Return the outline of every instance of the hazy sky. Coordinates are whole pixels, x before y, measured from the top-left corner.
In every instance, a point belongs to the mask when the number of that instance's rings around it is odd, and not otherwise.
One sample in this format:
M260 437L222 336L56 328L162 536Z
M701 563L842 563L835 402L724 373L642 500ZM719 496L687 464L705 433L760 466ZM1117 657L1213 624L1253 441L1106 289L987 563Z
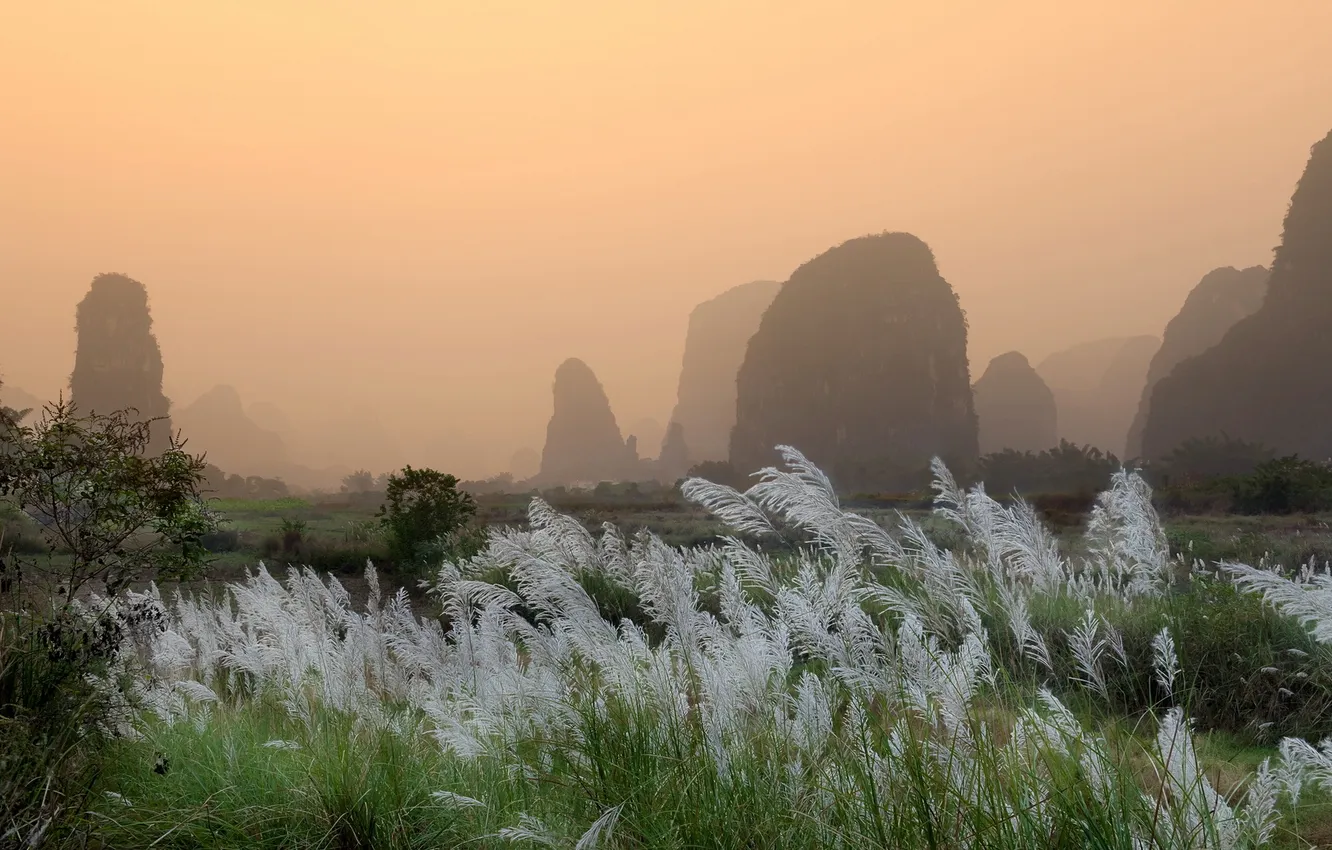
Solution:
M1035 360L1064 345L1107 335L1158 333L1202 274L1215 266L1267 263L1310 146L1332 128L1332 1L1242 0L807 2L564 0L388 2L277 1L0 3L0 375L38 395L57 392L73 367L73 310L95 273L120 270L147 284L171 392L181 404L221 381L306 419L325 408L336 429L375 408L412 462L442 464L465 476L497 472L519 446L541 447L554 367L568 355L584 358L605 384L622 427L644 415L665 421L672 407L688 314L693 305L752 278L784 279L803 261L848 238L879 230L909 230L929 242L970 317L973 378L993 355L1018 347Z

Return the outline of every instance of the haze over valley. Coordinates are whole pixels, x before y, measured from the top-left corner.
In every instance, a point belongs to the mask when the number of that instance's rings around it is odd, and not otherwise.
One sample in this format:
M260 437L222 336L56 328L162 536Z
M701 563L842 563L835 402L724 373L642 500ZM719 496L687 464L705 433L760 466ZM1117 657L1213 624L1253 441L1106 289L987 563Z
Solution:
M835 10L743 3L658 10L579 2L512 15L499 5L410 4L374 13L336 6L313 18L295 4L257 2L186 8L140 3L12 10L0 41L0 126L6 149L0 208L0 372L10 393L46 400L67 389L76 345L72 312L97 273L120 272L146 286L164 367L163 390L192 445L243 474L280 475L301 486L333 486L345 471L429 464L474 480L510 471L515 453L543 451L557 365L579 358L603 385L623 440L636 435L640 457L655 458L679 404L693 310L750 280L786 281L802 263L847 240L883 231L908 232L927 243L966 314L969 381L979 381L992 357L1018 350L1060 398L1059 437L1124 456L1153 351L1196 283L1215 268L1269 266L1286 207L1314 143L1328 131L1332 73L1321 34L1332 29L1332 8L1313 0L1260 8L1248 3L1118 4L1107 11L1061 4L852 4ZM1114 375L1089 372L1060 387L1060 354L1119 339L1142 341ZM725 439L705 432L693 460L714 459Z

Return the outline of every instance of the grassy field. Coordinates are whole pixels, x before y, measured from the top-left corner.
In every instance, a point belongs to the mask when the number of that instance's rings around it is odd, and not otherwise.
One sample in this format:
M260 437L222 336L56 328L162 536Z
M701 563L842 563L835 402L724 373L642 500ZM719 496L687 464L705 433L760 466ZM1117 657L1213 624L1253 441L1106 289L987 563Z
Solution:
M1132 477L1120 479L1093 514L1049 525L973 493L956 492L932 511L866 505L847 515L811 477L791 473L756 501L709 489L681 498L599 500L577 495L530 510L530 496L482 497L477 519L497 532L478 559L421 575L384 568L371 498L214 502L226 520L209 580L117 602L136 613L107 679L129 695L71 817L48 819L52 837L104 847L413 847L748 848L765 847L1300 848L1332 845L1332 751L1315 748L1332 735L1332 648L1310 629L1332 628L1332 605L1317 609L1316 585L1264 570L1274 601L1236 585L1218 562L1294 567L1332 552L1326 517L1167 517L1160 523Z
M210 502L223 519L225 540L215 554L213 577L230 581L260 560L275 566L309 565L342 575L359 576L369 558L382 566L386 557L375 522L376 498L339 495L316 499L288 498L273 500L214 500ZM1264 559L1288 566L1332 561L1332 515L1164 515L1162 520L1173 554L1210 562L1230 560L1252 564ZM551 499L553 508L577 519L591 531L609 522L627 536L644 529L671 546L693 546L713 543L728 530L723 522L679 496L651 500L597 499L590 495ZM527 526L530 496L526 494L481 495L476 522L491 528ZM846 507L883 525L903 514L937 532L945 545L950 531L946 524L935 523L928 508L900 509L850 504ZM1062 545L1076 557L1087 516L1050 525ZM284 530L299 528L300 539L283 548Z

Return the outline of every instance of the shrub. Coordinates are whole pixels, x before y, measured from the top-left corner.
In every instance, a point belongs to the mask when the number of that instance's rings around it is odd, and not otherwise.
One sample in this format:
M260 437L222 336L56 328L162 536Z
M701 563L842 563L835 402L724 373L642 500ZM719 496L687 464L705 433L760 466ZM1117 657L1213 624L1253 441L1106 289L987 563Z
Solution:
M202 535L200 543L209 553L225 553L238 551L241 547L241 535L236 529L220 529Z
M1149 467L1151 478L1161 484L1183 484L1211 479L1249 474L1262 464L1272 459L1275 452L1259 444L1238 439L1212 436L1187 440L1164 458Z
M299 552L305 540L305 536L308 530L308 524L305 520L286 518L282 518L280 529L280 541L282 553L290 555Z
M350 521L343 530L343 539L346 544L368 545L380 537L380 529L376 522L369 520Z
M1293 456L1263 462L1249 475L1232 478L1230 482L1236 510L1250 514L1287 514L1297 512L1308 513L1332 509L1332 467Z
M318 570L341 574L355 573L363 570L367 562L385 563L389 558L385 542L380 535L367 536L362 539L312 533L303 528L276 532L265 536L258 544L258 555L267 563L309 567Z
M213 464L206 464L204 470L206 491L215 499L267 500L287 498L290 494L288 486L280 479L270 479L259 476L228 475Z
M201 570L207 559L202 537L216 529L216 520L205 507L200 492L204 467L203 459L189 455L173 437L165 453L149 454L155 421L138 422L127 411L81 417L64 401L47 407L38 424L14 428L15 438L0 455L0 498L7 499L38 523L51 551L44 560L31 559L28 565L56 579L67 602L86 584L97 579L105 583L110 595L147 568L161 576L186 577Z
M342 493L359 495L374 492L376 488L376 480L373 474L366 470L358 470L342 478L340 489Z
M108 712L101 693L86 680L89 673L101 672L106 660L97 654L106 646L101 637L69 616L44 622L30 615L0 612L0 846L20 846L23 841L34 841L32 846L58 835L83 809L99 771L104 739L99 722Z
M420 562L425 555L421 547L436 544L441 538L457 533L476 513L476 504L471 495L459 489L457 477L429 469L417 469L408 466L388 479L384 504L377 513L394 563L403 566Z
M0 694L0 847L66 846L87 827L84 817L118 726L128 719L123 713L122 691L116 686L117 664L124 649L136 635L143 643L165 629L164 610L152 600L141 598L128 604L91 607L68 605L46 610L15 604L22 602L21 577L16 568L0 561Z
M0 500L0 558L11 553L22 555L39 555L48 551L48 545L42 538L39 527L29 516L11 504L7 504L4 500Z
M1095 494L1087 492L1076 492L1074 493L1056 493L1038 494L1031 497L1030 501L1044 521L1056 527L1072 527L1080 524L1091 511L1095 502Z
M31 409L15 409L0 405L0 443L12 438L12 431L18 428L21 422L31 413Z
M428 565L437 565L446 561L456 561L465 560L474 556L484 549L487 539L487 532L482 526L465 525L418 546L416 552L416 560Z
M986 491L996 496L1006 496L1017 493L1027 496L1042 494L1078 494L1089 500L1108 486L1112 475L1121 465L1116 457L1089 446L1079 446L1062 439L1058 447L1037 453L1019 452L1011 449L982 456L976 466L976 479L985 482Z

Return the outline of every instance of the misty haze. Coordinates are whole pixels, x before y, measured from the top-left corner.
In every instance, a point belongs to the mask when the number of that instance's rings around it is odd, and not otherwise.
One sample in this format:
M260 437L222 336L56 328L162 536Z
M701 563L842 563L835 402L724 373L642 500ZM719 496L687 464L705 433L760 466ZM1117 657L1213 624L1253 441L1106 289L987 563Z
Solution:
M1222 848L1332 846L1332 141L1332 2L1071 3L508 3L300 4L289 1L0 3L0 847L312 847L1011 847Z

